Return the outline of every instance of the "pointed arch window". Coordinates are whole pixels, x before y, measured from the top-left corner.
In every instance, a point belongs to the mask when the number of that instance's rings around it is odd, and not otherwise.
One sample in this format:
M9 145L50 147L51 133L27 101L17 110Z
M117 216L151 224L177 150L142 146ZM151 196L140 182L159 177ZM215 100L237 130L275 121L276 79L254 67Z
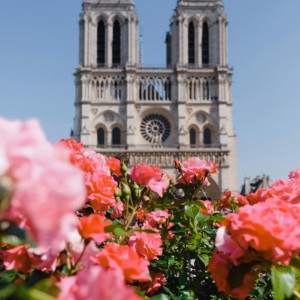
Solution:
M202 64L204 65L208 65L209 63L209 30L207 22L204 22L202 28Z
M193 128L191 128L189 132L190 140L190 144L191 146L195 146L196 144L196 130Z
M203 141L205 145L211 144L212 140L211 134L211 130L209 128L205 128L204 130Z
M121 63L121 29L119 21L116 20L113 25L113 34L112 53L112 62L115 67Z
M97 133L97 145L100 146L104 146L105 144L105 132L103 128L98 128Z
M115 145L121 145L121 131L118 127L114 127L116 128L113 128L112 133L112 143L113 147Z
M97 62L98 66L103 66L105 63L105 25L103 21L101 19L98 24L97 33Z
M188 63L191 64L195 64L195 28L193 22L190 22L188 28Z

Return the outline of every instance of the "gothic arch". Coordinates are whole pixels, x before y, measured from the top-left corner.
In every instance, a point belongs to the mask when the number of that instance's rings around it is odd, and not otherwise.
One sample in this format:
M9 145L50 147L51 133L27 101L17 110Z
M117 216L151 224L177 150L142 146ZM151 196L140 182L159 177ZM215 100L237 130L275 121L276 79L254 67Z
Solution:
M123 142L124 138L123 139L124 133L122 135L122 131L121 129L122 127L118 124L114 124L111 128L111 144L114 148L114 146L119 146L124 143Z
M187 26L192 22L196 29L196 27L200 24L199 22L199 18L195 15L191 15L193 16L189 16L186 20L186 22L185 20Z
M190 64L192 65L196 63L196 42L197 28L194 23L193 21L189 21L188 26L188 64Z
M189 144L191 148L193 147L197 147L199 144L199 138L200 132L199 127L195 124L193 124L188 127L189 140Z
M213 23L211 19L212 18L207 17L209 16L205 16L201 18L200 23L202 27L205 22L206 22L209 28L213 25Z
M107 26L109 18L107 14L103 13L98 15L93 19L93 23L98 24L100 20L101 22L101 19L104 23L106 27Z
M106 39L107 31L106 29L107 27L105 23L101 17L97 23L97 64L98 66L105 65L106 59Z
M116 14L115 14L111 16L108 18L108 22L113 25L113 24L115 21L119 21L121 27L123 27L126 23L126 17L123 15L119 13L118 13Z
M103 124L98 124L96 127L96 143L97 147L102 146L102 147L107 145L107 141L108 133L106 126Z
M215 130L213 126L209 123L207 124L205 124L202 129L202 141L203 145L209 145L207 146L214 144L215 140Z
M112 23L113 31L112 37L113 35L112 42L112 64L113 66L117 66L121 64L121 55L122 35L122 26L120 22L119 18L115 18Z
M210 50L211 46L210 43L211 35L210 30L210 26L206 19L204 19L202 23L202 39L201 43L202 53L202 65L209 65L211 59L210 54Z

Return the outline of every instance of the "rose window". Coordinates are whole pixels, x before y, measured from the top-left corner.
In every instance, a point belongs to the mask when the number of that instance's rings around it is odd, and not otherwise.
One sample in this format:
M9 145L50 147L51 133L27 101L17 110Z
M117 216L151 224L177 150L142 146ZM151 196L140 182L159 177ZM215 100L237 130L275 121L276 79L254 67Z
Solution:
M143 138L147 141L154 144L158 144L165 141L169 136L170 134L170 124L167 119L163 116L156 114L150 114L144 118L141 124L141 128L140 128Z

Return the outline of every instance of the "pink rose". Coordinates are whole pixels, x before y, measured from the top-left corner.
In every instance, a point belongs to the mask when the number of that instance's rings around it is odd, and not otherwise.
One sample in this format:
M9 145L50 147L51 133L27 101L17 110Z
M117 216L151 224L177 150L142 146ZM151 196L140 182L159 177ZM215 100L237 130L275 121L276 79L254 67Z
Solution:
M146 282L150 280L148 267L149 261L139 256L134 248L130 246L126 245L119 245L115 243L110 243L105 245L98 255L93 260L94 262L99 264L111 270L122 270L124 275L125 280L129 283L131 283L135 280L142 282Z
M247 253L251 248L251 256L255 252L258 257L262 257L266 260L273 263L280 262L285 265L289 264L291 257L300 253L300 222L299 218L300 212L300 207L277 199L268 199L267 201L256 204L252 206L247 205L239 209L238 213L227 215L225 225L227 232L233 241L238 244L241 249Z
M235 299L245 299L253 288L257 277L257 273L253 270L259 266L250 264L245 264L241 266L234 266L225 253L215 251L213 256L208 265L208 270L211 274L220 292L223 292L229 295ZM239 286L231 286L230 283L231 282L230 278L234 272L240 276L241 281Z
M133 288L125 285L122 274L120 270L106 270L100 266L95 265L84 269L78 272L77 276L67 277L63 278L59 284L61 290L59 295L58 300L106 300L142 300L135 292Z
M208 185L209 184L206 178L208 174L217 173L216 163L212 162L207 162L196 157L193 157L181 163L177 161L178 168L179 168L182 175L178 180L178 183L185 184L191 183L202 182L206 185Z
M210 214L214 212L214 208L212 202L209 200L198 200L207 208L205 209L200 208L199 210L201 214L205 215Z
M13 185L13 193L8 210L0 215L0 218L5 218L18 222L20 226L29 230L34 241L41 247L48 248L49 246L56 247L60 252L62 243L67 239L68 232L77 227L77 220L73 212L84 204L86 192L81 171L70 163L68 150L58 145L53 145L48 142L36 121L29 121L24 123L16 121L11 122L0 119L0 154L4 155L6 168L2 168L2 175L11 178Z
M146 218L146 223L150 225L153 228L159 227L166 222L170 215L167 210L161 211L163 210L157 210L147 213Z
M149 189L155 192L161 197L162 197L163 193L167 188L169 185L169 181L167 176L163 175L162 171L159 167L153 166L152 167L145 164L140 164L135 166L131 169L131 173L130 175L133 181L134 181L138 184L147 186Z
M254 193L250 193L247 197L250 201L253 204L258 202L265 201L270 198L274 198L282 200L296 205L300 204L300 170L295 170L290 172L289 179L283 180L277 180L268 188L259 190Z
M27 273L31 271L32 267L32 260L29 254L28 255L28 250L29 246L27 245L21 245L5 251L3 251L3 255L4 259L3 259L6 270L11 270L15 269L19 272Z
M158 258L158 256L162 255L162 242L160 234L151 234L144 232L135 232L133 236L131 236L129 241L129 245L135 247L136 250L139 255L149 260L159 259Z

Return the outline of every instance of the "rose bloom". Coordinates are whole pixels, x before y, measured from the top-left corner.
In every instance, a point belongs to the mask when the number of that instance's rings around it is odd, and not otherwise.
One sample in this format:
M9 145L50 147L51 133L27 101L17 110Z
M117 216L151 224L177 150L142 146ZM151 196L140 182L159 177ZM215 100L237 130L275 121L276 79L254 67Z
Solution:
M129 241L129 245L135 247L137 253L141 256L149 260L159 259L158 258L158 256L162 255L162 242L160 234L152 234L144 232L136 232L130 237Z
M291 257L300 253L300 207L277 199L269 199L264 202L259 203L252 206L248 205L239 209L238 213L234 214L230 214L226 216L226 221L224 221L227 233L234 242L246 253L251 250L251 255L257 254L257 258L262 257L266 260L273 263L280 262L285 265L289 264ZM223 245L225 248L227 242L233 243L227 237L226 241ZM219 243L217 238L216 243Z
M11 178L13 191L9 206L7 211L0 213L0 218L4 218L17 222L21 227L29 230L32 238L41 247L50 247L60 248L62 244L67 238L68 232L77 227L77 219L73 212L84 204L86 192L83 180L82 172L69 162L69 151L64 147L57 145L50 144L46 139L37 121L32 120L24 123L17 121L11 122L0 119L0 159L1 163L0 170L0 176Z
M29 246L27 245L21 245L5 251L3 251L3 263L5 267L6 270L11 270L15 269L19 272L27 273L31 271L33 262L29 254L28 255L28 250Z
M96 211L101 212L106 212L110 207L114 207L116 205L116 201L114 196L114 192L117 186L117 184L112 176L102 175L95 174L88 180L86 179L88 190L88 200L90 201L91 205Z
M270 187L265 189L261 189L253 193L248 194L247 197L252 204L260 202L265 201L270 198L283 200L290 203L295 204L300 204L300 170L295 170L290 172L289 179L283 180L278 180L273 183Z
M160 287L165 285L166 283L166 278L164 274L159 272L155 273L151 273L151 275L152 281L147 283L143 283L141 286L143 290L145 290L147 295L149 296L153 296L158 291Z
M79 271L76 276L68 277L63 278L59 284L60 289L60 293L57 300L100 300L142 300L135 292L133 288L128 286L124 283L123 276L120 270L107 270L98 265L95 265L88 268L85 268Z
M132 167L130 175L133 181L134 181L138 184L147 186L149 189L155 192L161 197L162 197L163 193L167 188L169 185L169 181L167 176L163 175L162 171L159 167L153 166L152 167L145 164L140 164Z
M114 203L112 207L113 211L112 214L109 216L113 219L116 219L122 216L122 214L124 210L124 205L122 201L120 199L119 201L115 201L115 205Z
M131 283L136 280L142 282L146 282L150 280L148 267L149 265L149 261L139 256L134 248L130 246L126 245L121 245L114 243L108 243L104 247L95 258L91 259L95 262L111 270L122 270L124 275L125 280L129 283Z
M78 230L81 235L84 239L92 239L96 242L98 243L102 243L107 239L112 238L112 234L106 233L105 232L105 227L110 225L112 221L106 220L105 221L105 217L97 214L91 214L90 216L86 217L82 217L80 220Z
M161 227L161 224L164 224L170 216L167 209L163 211L161 210L157 210L147 213L146 218L146 223L150 225L152 228Z
M110 175L110 171L109 167L107 163L107 158L101 154L100 154L88 149L84 149L82 143L78 143L71 139L63 139L59 143L70 149L71 153L70 154L70 158L73 163L81 168L85 173L89 173L93 174L94 172L105 175Z
M117 184L111 175L110 171L110 167L112 167L116 170L118 167L116 161L121 161L114 159L110 160L104 156L91 150L88 150L80 148L80 144L76 144L73 140L63 140L60 142L64 145L69 147L72 151L70 158L73 163L81 168L84 174L84 178L87 189L87 199L91 204L92 206L97 212L104 213L110 208L116 206L116 202L114 196L114 192Z
M210 214L214 212L214 208L213 205L210 200L199 200L199 202L200 202L207 208L205 209L201 208L200 207L199 212L204 215Z
M218 204L218 208L223 209L231 209L231 203L235 203L233 204L239 207L241 207L249 204L249 203L246 197L234 192L230 191L226 191L225 193L224 191L224 196L220 199Z
M207 270L211 273L214 280L218 288L219 292L223 292L229 295L235 299L245 299L253 288L257 278L257 274L253 270L259 266L252 264L244 264L240 266L234 266L228 258L226 254L219 252L215 251L212 258L209 262ZM230 285L230 276L237 272L242 280L240 281L240 285L232 287Z
M121 167L121 161L119 159L115 158L110 158L109 160L106 156L106 160L107 164L109 167L113 175L117 176L118 177L122 176Z
M203 184L207 185L209 184L205 177L209 174L216 173L217 173L216 163L212 162L207 162L196 157L193 157L181 163L177 162L178 165L179 163L179 168L182 174L182 176L178 179L178 183L184 184L200 182L203 182Z

